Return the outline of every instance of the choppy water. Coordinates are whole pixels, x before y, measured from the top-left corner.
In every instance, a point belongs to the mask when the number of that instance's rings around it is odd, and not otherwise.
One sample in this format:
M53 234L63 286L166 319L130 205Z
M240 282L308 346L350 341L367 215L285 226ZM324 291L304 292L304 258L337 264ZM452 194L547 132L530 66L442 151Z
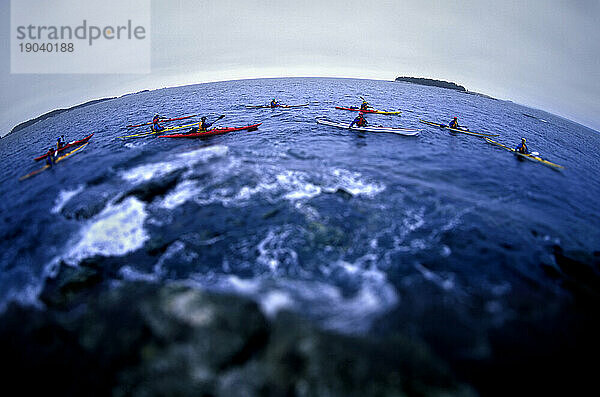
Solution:
M443 303L451 303L471 326L498 324L515 315L510 298L533 285L544 294L532 296L532 304L545 305L542 296L562 296L564 291L545 275L539 264L553 264L551 245L558 244L567 249L591 252L600 248L600 134L559 117L510 103L443 89L394 82L342 79L272 79L211 83L139 93L60 114L2 139L0 242L0 309L11 299L35 304L45 276L61 261L75 266L86 258L103 255L119 262L118 279L146 279L158 282L177 280L202 288L238 293L255 298L269 315L285 307L306 315L324 326L347 332L365 332L394 308L406 307L404 326L420 327L421 315ZM225 113L220 125L236 126L263 122L257 131L233 133L204 140L167 140L152 137L125 141L115 138L127 132L121 126L148 119L157 112L167 116L202 113L212 118ZM350 122L356 114L333 109L335 105L359 105L358 96L365 96L377 109L403 109L403 116L368 115L371 123L424 129L417 138L388 134L362 134L315 124L315 116ZM513 147L523 135L532 150L567 168L560 172L532 162L517 160L512 154L472 136L455 136L417 122L419 117L445 123L455 114L472 129L499 132L497 140ZM20 183L18 177L36 168L32 158L44 152L63 133L70 140L83 137L96 132L87 148L50 170ZM243 104L264 104L274 97L287 104L310 103L309 108L245 110ZM138 194L151 183L159 187L150 195Z

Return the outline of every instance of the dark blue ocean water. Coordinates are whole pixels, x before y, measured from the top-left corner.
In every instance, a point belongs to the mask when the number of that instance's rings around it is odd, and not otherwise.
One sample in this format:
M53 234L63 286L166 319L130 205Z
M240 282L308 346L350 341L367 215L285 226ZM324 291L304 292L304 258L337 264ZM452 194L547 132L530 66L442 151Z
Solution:
M542 307L551 299L566 299L567 293L541 269L554 264L551 246L591 253L600 248L600 134L568 120L515 104L438 88L394 82L345 79L296 78L235 81L186 86L139 93L70 111L37 123L1 140L0 263L0 309L12 300L35 304L45 279L61 261L74 266L89 257L104 256L119 264L115 280L143 279L163 283L176 281L203 288L245 295L257 300L268 315L285 308L301 313L325 327L351 333L363 333L385 324L381 319L393 310L404 309L403 327L418 329L433 320L425 315L441 305L452 305L459 320L474 328L501 324L517 315L515 297L524 296L531 305ZM204 140L170 140L152 137L120 141L125 125L150 119L156 113L167 116L200 113L212 118L225 113L221 127L263 123L257 131L237 132ZM368 115L370 123L423 129L418 138L387 134L362 134L315 124L315 116L349 122L356 114L333 109L335 105L360 105L359 95L381 110L404 110L401 116ZM455 135L418 123L420 118L446 123L454 116L475 131L498 132L496 140L513 147L523 135L544 158L567 167L561 172L530 161L519 161L514 155L473 136ZM84 150L38 176L19 183L18 177L40 166L31 159L45 152L62 133L71 141L92 133L96 134ZM310 103L309 108L248 110L243 104L266 104L274 97L286 104ZM151 185L161 187L146 196L134 193Z

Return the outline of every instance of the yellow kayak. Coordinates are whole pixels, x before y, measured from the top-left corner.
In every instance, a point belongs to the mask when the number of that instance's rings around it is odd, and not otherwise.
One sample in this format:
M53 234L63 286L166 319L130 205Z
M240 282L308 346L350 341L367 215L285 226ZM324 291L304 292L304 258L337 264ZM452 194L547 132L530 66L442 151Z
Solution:
M554 169L564 169L564 167L560 165L551 162L543 159L541 157L531 154L525 154L517 152L515 149L506 146L498 142L492 140L488 138L485 138L487 142L503 148L514 153L515 154L530 160L533 161L539 162L543 164L551 167Z
M180 129L183 128L190 128L198 125L198 123L194 123L192 124L191 124L179 126L167 128L159 131L152 131L118 137L118 138L122 139L133 138L144 137L157 134L161 134L167 132Z
M86 147L89 143L86 143L81 146L59 157L55 160L55 164L60 162L61 161L74 154ZM49 165L45 165L45 166L39 169L33 171L19 178L20 181L29 178L42 172L52 167Z
M441 128L446 129L452 132L482 137L499 136L499 134L483 133L476 132L465 130L452 128L447 126L446 125L420 119L419 118L419 122L429 125L434 126Z

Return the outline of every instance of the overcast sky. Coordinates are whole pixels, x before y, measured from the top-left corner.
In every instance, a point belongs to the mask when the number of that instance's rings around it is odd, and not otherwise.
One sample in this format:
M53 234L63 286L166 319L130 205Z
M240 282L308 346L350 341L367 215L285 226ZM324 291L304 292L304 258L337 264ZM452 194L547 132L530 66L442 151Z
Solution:
M14 125L54 109L72 106L92 99L169 86L230 79L287 76L334 76L392 80L401 75L432 78L456 82L471 90L541 109L573 120L600 131L600 0L564 0L497 1L477 0L447 1L410 0L382 1L357 1L297 0L292 2L265 0L208 1L196 0L152 0L152 73L144 75L21 75L10 73L10 1L0 0L1 23L0 44L4 55L0 61L0 135L5 135Z

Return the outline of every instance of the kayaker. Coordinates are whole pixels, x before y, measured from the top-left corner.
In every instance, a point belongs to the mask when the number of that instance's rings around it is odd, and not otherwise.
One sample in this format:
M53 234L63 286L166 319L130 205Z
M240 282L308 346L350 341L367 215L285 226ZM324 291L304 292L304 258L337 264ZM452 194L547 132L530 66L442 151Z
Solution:
M165 127L160 124L161 117L157 114L156 114L153 119L152 122L151 130L155 132L162 131Z
M55 161L56 152L54 148L52 147L51 146L48 152L47 151L46 164L51 167L54 165Z
M363 112L359 112L358 116L354 119L350 125L350 129L351 128L356 124L359 127L364 127L368 126L368 123L365 117Z
M207 131L209 127L211 127L213 123L210 123L206 122L206 118L207 119L205 116L201 116L201 122L200 120L198 129L200 132L204 132Z
M448 127L451 128L455 129L459 129L460 127L457 120L457 117L454 117L452 121L449 123Z
M280 106L277 100L275 98L271 101L270 106L271 108L275 108Z
M210 127L215 123L209 123L205 120L208 119L204 116L202 116L200 121L198 125L198 127L191 128L188 132L188 133L192 133L205 132L207 131L209 127Z
M516 146L515 151L522 154L529 154L529 152L528 148L526 144L526 140L525 138L521 138L521 142L520 144Z
M364 99L360 107L360 110L368 110L370 107L369 103L365 100Z

